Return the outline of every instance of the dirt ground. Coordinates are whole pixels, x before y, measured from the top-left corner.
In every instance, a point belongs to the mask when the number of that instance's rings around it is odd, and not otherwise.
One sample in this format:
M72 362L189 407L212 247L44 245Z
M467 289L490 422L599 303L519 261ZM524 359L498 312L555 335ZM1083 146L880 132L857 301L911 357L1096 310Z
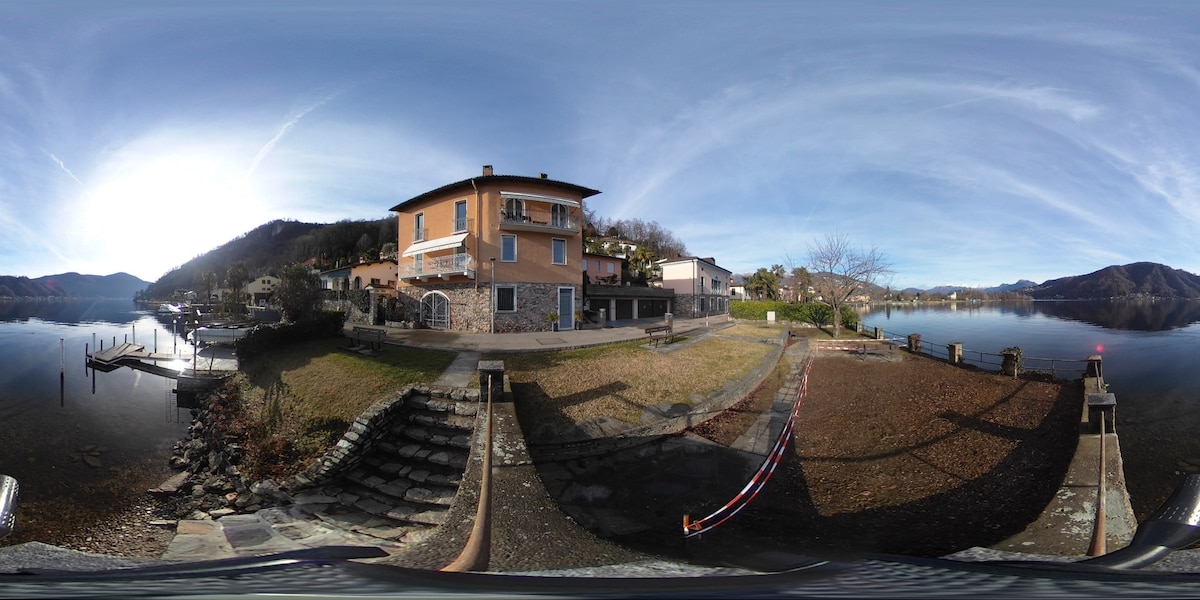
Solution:
M1080 392L1076 384L999 376L950 366L939 361L901 353L897 362L825 353L813 365L792 448L762 494L737 517L690 548L696 555L775 549L793 552L836 553L882 552L915 555L941 555L974 546L989 546L1019 531L1042 511L1061 480L1075 448ZM763 393L696 432L721 443L733 437L770 394Z

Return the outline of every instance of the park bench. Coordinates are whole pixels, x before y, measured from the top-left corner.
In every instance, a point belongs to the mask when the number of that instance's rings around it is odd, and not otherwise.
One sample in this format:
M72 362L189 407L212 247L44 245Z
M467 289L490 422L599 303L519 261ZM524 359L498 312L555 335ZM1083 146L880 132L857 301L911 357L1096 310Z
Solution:
M660 340L666 339L669 344L673 338L673 329L671 325L666 324L647 327L644 330L649 339L655 341L655 347L657 347Z
M352 344L348 349L357 351L365 349L369 351L382 350L383 344L386 339L386 331L379 329L358 326L354 326L349 334Z

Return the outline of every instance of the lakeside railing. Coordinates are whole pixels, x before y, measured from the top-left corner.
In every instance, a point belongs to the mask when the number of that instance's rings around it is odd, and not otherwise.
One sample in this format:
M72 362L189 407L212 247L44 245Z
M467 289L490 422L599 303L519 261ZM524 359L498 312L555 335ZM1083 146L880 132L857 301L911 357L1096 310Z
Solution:
M862 333L869 334L873 332L876 338L889 340L896 345L906 345L911 352L957 364L966 364L985 369L1000 371L1005 367L1006 357L1004 353L988 352L964 347L958 342L945 342L929 340L918 334L901 334L887 331L878 327L867 327L864 322ZM1021 359L1021 371L1026 372L1048 373L1056 377L1067 375L1074 377L1083 372L1087 365L1087 359L1073 359L1034 357L1022 354ZM907 343L897 343L896 340L903 340Z

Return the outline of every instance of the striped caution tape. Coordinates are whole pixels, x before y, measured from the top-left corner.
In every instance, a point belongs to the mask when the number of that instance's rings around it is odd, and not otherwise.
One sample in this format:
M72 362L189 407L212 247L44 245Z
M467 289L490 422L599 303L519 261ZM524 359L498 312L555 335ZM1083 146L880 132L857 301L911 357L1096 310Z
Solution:
M798 392L795 399L789 416L772 449L754 475L741 491L723 506L704 518L692 522L689 515L684 515L683 520L684 537L688 538L702 534L723 524L737 514L755 498L770 478L784 455L795 425L800 407L807 392L807 383L812 361L811 356L805 363Z

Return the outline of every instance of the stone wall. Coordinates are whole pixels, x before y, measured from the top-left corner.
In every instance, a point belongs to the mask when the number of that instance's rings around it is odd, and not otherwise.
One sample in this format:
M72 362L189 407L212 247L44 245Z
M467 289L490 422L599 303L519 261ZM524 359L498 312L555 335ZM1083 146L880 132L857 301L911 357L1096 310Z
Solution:
M413 315L414 321L419 319L421 298L434 291L444 294L450 302L450 330L477 333L489 333L491 326L490 299L491 290L489 284L464 283L442 285L435 287L402 287L398 289L406 314ZM552 311L557 311L557 289L564 284L550 283L524 283L504 284L499 285L516 285L517 311L513 313L501 312L495 314L495 329L497 333L512 332L552 331L552 324L545 316ZM582 310L582 287L575 284L575 312Z
M339 474L356 466L374 443L385 435L397 418L405 400L414 395L427 395L432 398L444 398L453 401L465 400L475 402L479 401L479 390L461 389L447 390L420 385L406 387L394 396L376 403L363 412L350 426L339 442L311 467L284 483L284 489L295 491L329 483Z

